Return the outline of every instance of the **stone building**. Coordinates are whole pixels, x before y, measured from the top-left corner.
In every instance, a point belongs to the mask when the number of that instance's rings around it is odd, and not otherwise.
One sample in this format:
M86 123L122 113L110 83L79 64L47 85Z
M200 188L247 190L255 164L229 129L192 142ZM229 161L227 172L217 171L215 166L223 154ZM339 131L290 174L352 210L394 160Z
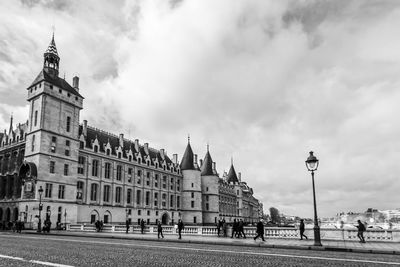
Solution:
M59 65L60 61L53 35L50 45L44 54L43 69L27 89L27 100L29 104L28 121L15 127L11 118L9 129L0 134L0 220L2 224L19 219L29 224L37 222L40 201L43 206L41 220L49 219L54 223L92 223L97 220L102 220L106 223L122 223L127 220L137 224L142 218L149 224L160 220L165 224L175 223L181 217L186 224L215 224L220 217L230 222L234 219L242 219L247 222L254 222L258 220L263 205L253 196L253 191L246 183L241 181L241 173L237 175L232 163L229 173L219 177L208 148L205 156L199 165L189 141L180 164L176 153L170 158L163 149L152 149L148 143L140 144L138 139L133 141L125 138L123 134L115 135L88 125L87 121L80 122L80 112L83 108L84 97L80 94L79 77L73 77L72 86L59 76ZM42 195L38 194L40 188L44 189Z

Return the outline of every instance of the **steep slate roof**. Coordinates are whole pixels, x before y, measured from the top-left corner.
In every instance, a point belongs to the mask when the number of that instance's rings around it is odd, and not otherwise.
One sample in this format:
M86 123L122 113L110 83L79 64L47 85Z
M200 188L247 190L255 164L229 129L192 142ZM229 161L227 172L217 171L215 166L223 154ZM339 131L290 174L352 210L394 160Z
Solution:
M53 54L58 56L58 54L54 38L54 32L52 38L52 39L46 51L45 50L45 54Z
M233 164L232 164L228 173L227 180L228 183L233 182L233 183L238 182L238 180L235 170L233 166Z
M71 85L63 79L59 77L51 77L46 71L42 70L38 75L36 78L29 87L29 88L42 81L45 81L50 83L70 93L83 98L79 93L79 92L74 89Z
M194 170L196 169L194 165L194 155L192 149L190 145L190 143L189 142L184 153L181 163L181 170Z
M212 165L212 161L213 162L210 154L208 150L205 156L203 164L201 168L202 168L201 172L201 176L208 176L215 175L213 171Z

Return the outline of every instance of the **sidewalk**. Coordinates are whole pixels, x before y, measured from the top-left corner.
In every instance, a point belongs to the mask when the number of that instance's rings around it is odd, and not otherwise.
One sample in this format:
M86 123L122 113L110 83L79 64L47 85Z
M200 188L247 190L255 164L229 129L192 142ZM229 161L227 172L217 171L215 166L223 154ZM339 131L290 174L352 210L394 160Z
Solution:
M144 234L130 233L127 234L123 233L85 232L59 231L54 230L47 234L43 234L32 231L24 231L25 234L63 236L80 237L103 238L121 239L128 240L139 240L150 241L173 242L203 244L231 245L234 246L247 246L271 248L291 249L310 250L338 251L345 252L367 253L386 254L391 254L400 255L400 243L392 242L373 242L361 243L354 241L344 241L322 240L323 247L317 247L313 246L313 240L286 239L266 238L264 242L259 239L255 241L251 237L246 239L240 238L241 239L227 237L223 237L186 235L182 235L182 239L180 241L177 235L164 234L165 239L158 239L156 234L148 233Z

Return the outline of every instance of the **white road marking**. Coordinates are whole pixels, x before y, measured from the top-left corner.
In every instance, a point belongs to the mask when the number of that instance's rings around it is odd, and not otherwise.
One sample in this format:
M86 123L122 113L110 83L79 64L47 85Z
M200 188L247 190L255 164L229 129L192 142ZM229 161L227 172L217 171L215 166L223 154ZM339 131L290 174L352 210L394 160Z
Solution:
M109 245L116 245L136 247L161 248L166 249L184 250L195 251L212 252L225 253L238 254L253 255L268 256L279 257L294 258L309 259L322 260L335 261L346 262L369 263L379 264L394 265L400 265L400 262L395 262L375 261L371 260L349 259L343 259L330 257L310 256L283 254L267 253L261 252L239 251L227 250L209 249L195 248L181 247L161 245L149 245L129 243L109 242L103 241L89 240L91 241L74 239L64 238L37 237L17 236L13 236L13 238L38 239L58 241L66 241L80 243L91 243ZM66 265L53 265L56 266L68 266Z
M47 266L62 267L75 267L71 265L67 265L61 264L48 262L42 261L32 260L28 260L20 257L16 257L5 255L0 254L0 258L3 258L12 260L23 261L23 262L39 264Z

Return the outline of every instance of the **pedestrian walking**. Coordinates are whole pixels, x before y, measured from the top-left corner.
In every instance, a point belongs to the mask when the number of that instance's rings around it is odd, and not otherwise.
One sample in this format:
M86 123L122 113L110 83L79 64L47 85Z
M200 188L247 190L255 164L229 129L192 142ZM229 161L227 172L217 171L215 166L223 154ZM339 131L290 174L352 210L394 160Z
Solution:
M243 236L243 238L246 238L246 236L244 232L244 223L242 219L241 218L238 224L238 232L237 237L239 237Z
M126 221L126 234L128 234L130 226L130 223L128 219Z
M227 237L227 224L224 218L222 221L222 223L223 237Z
M235 218L232 226L232 232L231 237L232 239L235 235L235 237L237 236L238 228L238 224L236 220Z
M221 229L223 226L222 220L220 219L219 219L217 224L217 228L218 238L220 235Z
M366 228L364 224L359 220L358 221L357 220L358 224L356 227L358 228L358 232L357 236L360 240L361 243L366 243L365 239L364 238L363 234L366 230Z
M158 233L158 240L160 238L160 234L162 238L164 238L162 230L163 230L162 226L160 221L159 220L157 229Z
M304 234L305 230L305 226L303 218L302 220L301 218L299 228L300 234L300 238L302 241L304 236L306 240L307 239L309 238Z
M145 223L143 219L141 219L140 224L141 230L141 234L144 234L145 227Z
M104 225L103 220L101 220L99 225L99 229L101 233L103 229L103 227Z
M261 237L262 241L265 241L264 236L264 226L262 218L257 224L257 236L255 237L254 238L255 241L258 237Z
M181 239L181 233L184 228L184 225L182 220L180 219L179 218L178 225L178 230L179 238L177 239Z

